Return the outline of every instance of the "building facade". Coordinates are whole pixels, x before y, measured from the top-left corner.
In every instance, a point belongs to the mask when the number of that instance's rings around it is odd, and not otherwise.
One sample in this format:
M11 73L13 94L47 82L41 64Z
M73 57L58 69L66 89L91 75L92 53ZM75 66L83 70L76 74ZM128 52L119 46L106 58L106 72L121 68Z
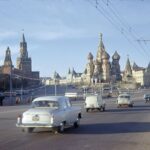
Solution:
M140 86L150 86L150 62L149 64L146 68L140 67L134 62L132 66L131 66L129 58L127 60L125 69L123 75L123 80L121 80L127 83L135 83Z
M90 52L88 56L88 62L85 69L84 74L82 76L84 82L90 84L102 83L103 82L108 83L113 81L113 82L121 80L121 76L120 65L119 63L120 57L116 50L114 54L112 57L112 62L110 62L110 56L107 52L104 45L102 37L102 34L100 34L100 41L98 47L97 55L95 61L91 52Z
M28 57L27 43L26 43L24 34L22 34L22 38L20 42L20 55L17 59L17 64L16 69L13 65L11 57L11 51L9 47L7 48L5 56L4 63L0 68L0 74L7 75L11 75L12 78L25 79L27 83L27 85L38 84L39 82L39 72L37 71L32 71L32 61L30 57Z

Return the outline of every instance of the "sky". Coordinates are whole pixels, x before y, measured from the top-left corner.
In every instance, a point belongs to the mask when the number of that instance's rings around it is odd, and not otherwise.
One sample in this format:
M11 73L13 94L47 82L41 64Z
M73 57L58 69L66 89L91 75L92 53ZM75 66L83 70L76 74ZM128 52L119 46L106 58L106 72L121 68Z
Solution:
M120 62L121 70L124 70L128 56L132 65L135 61L138 66L147 67L150 60L150 1L148 0L0 0L0 66L4 63L5 52L8 46L10 47L12 57L13 65L16 66L16 60L19 55L19 44L21 39L22 33L24 33L28 48L28 54L32 59L32 71L40 71L40 77L52 77L55 71L59 73L62 76L66 76L69 68L74 68L76 72L84 72L87 61L88 52L92 53L95 59L98 47L101 32L103 35L103 40L106 50L111 56L112 56L116 50L121 56Z

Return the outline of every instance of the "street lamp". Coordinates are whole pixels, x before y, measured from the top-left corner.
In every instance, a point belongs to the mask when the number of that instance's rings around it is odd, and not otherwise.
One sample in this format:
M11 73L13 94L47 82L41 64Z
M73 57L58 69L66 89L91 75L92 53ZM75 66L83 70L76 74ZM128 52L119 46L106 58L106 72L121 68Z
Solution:
M9 97L10 95L10 100L11 104L13 104L12 99L12 67L10 70L10 81L9 79L10 85L9 83L10 87L10 94Z
M57 94L57 88L56 81L56 77L54 80L55 86L54 84L55 88L55 97Z
M44 79L45 81L45 97L47 94L46 83L46 78Z

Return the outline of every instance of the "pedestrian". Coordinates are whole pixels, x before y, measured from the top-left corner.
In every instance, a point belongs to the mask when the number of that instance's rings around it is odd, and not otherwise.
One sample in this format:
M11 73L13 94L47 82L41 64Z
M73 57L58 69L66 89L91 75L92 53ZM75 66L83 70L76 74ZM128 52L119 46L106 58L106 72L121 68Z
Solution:
M16 97L16 104L20 104L20 97Z

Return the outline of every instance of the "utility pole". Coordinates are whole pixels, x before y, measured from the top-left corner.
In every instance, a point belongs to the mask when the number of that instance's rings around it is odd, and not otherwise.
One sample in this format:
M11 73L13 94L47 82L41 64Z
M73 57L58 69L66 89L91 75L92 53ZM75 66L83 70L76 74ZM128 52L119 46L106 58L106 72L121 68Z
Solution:
M45 80L44 83L45 81L44 85L45 83L45 97L47 94L46 83L46 78L46 76L44 80Z
M55 80L54 79L55 82L55 86L54 84L55 88L55 97L57 94L57 88L56 77Z
M12 68L11 66L10 73L10 82L9 80L10 84L10 96L9 94L10 98L10 102L13 106L12 95Z

